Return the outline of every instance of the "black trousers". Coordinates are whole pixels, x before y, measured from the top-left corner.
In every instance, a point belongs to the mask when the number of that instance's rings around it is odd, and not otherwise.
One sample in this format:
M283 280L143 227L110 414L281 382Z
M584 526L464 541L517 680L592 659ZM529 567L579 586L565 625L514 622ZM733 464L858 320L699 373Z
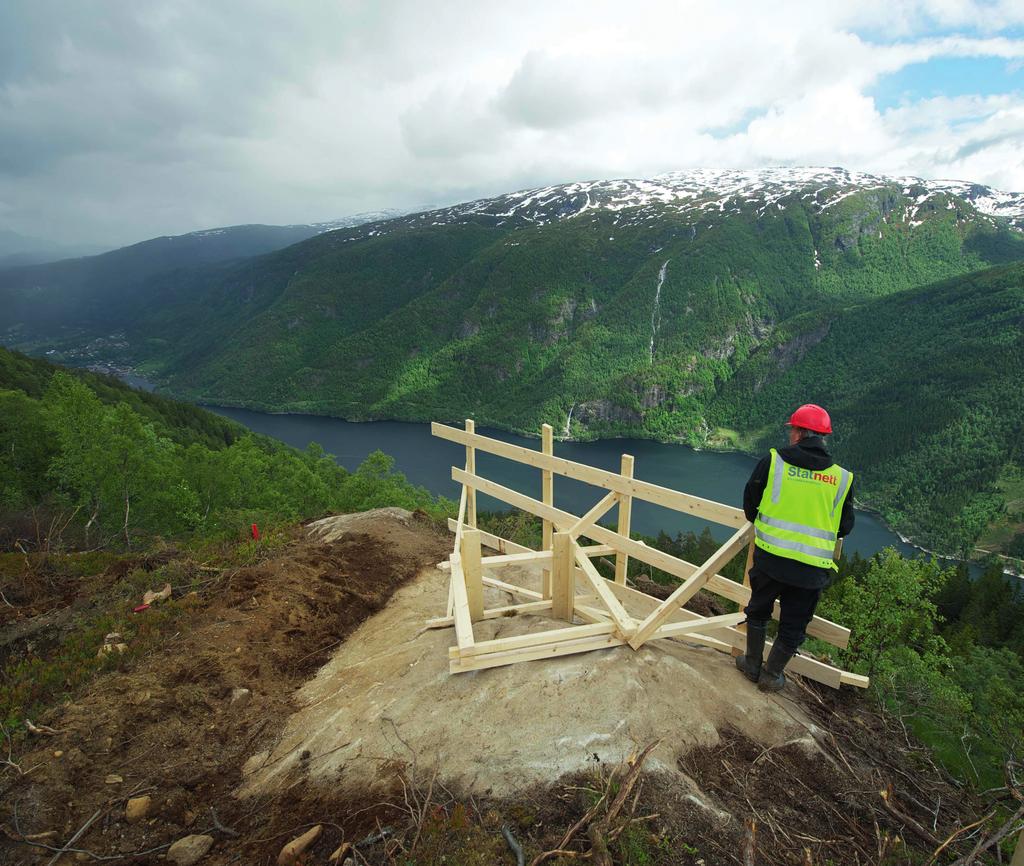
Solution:
M795 653L806 639L806 628L812 618L823 590L799 587L777 581L755 566L750 571L751 598L744 610L748 622L755 624L766 624L771 618L775 602L779 601L781 608L778 641L781 645Z

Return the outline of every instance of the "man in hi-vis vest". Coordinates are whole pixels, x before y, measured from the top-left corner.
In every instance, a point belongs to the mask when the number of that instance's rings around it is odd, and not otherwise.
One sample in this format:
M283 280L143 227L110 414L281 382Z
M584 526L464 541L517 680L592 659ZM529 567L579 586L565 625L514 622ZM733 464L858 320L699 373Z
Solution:
M822 407L807 403L793 413L789 422L789 447L774 449L757 464L744 490L744 513L755 529L755 549L750 573L751 597L745 609L747 632L746 654L736 658L736 666L763 691L780 691L785 685L784 669L802 643L823 589L830 583L836 566L832 558L837 539L848 535L854 526L853 493L853 473L832 462L823 437L833 432L828 414ZM763 662L766 628L777 599L781 608L778 634L767 661Z

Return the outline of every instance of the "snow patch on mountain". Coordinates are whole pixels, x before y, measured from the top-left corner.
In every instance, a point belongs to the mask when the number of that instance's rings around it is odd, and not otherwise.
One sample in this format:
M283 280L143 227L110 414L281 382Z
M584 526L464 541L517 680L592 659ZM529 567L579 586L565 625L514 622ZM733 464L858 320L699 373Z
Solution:
M981 215L1006 219L1019 230L1024 228L1024 193L1003 192L977 183L957 180L928 180L910 176L890 177L836 167L779 167L752 170L698 169L671 172L647 179L626 179L578 182L540 187L410 215L373 225L374 233L386 233L397 228L479 221L515 228L537 226L567 219L596 218L599 210L615 214L617 225L634 225L657 218L667 210L699 218L717 214L726 215L752 209L759 218L771 207L781 211L788 202L798 202L820 212L834 208L850 196L868 191L890 191L910 199L902 215L911 226L921 225L918 215L925 203L939 194L968 203ZM341 242L365 237L367 229L361 229ZM954 202L946 201L947 208L956 206Z

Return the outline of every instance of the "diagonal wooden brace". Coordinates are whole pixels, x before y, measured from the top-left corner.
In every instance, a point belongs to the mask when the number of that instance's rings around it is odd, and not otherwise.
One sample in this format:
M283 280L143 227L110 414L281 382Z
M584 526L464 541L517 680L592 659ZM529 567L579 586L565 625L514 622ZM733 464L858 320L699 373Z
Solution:
M609 588L606 583L586 554L574 540L572 544L574 557L585 578L602 603L607 609L616 626L617 632L625 639L629 639L636 631L636 623Z
M570 535L575 539L593 525L613 507L617 504L621 495L613 491L605 496L567 530Z
M741 549L747 544L753 532L752 524L746 523L714 554L686 580L657 608L639 625L629 642L631 647L636 650L655 634L661 625L668 620L672 613L684 604L704 586L715 572L725 564Z

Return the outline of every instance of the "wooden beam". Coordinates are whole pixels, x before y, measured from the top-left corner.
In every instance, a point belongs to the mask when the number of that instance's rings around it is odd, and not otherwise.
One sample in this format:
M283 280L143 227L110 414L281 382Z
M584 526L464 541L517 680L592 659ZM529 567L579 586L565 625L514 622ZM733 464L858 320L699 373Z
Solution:
M641 542L623 538L616 533L596 525L591 531L591 537L599 541L610 542L620 539L619 543L602 545L616 550L620 547L634 557L683 580L687 579L697 570L697 566L645 545ZM850 629L816 615L807 628L807 634L825 641L839 648L845 648L849 645ZM734 602L743 607L750 601L750 589L721 575L712 575L705 588ZM529 504L535 501L488 481L485 491L529 513L536 513ZM482 536L484 543L493 549L511 552L530 552L529 548L484 532ZM548 513L556 517L561 514L564 518L563 526L577 519L571 514L552 509ZM772 613L774 619L778 620L782 610L777 602ZM515 502L502 497L507 492L517 498ZM584 547L584 551L598 550L602 547ZM449 529L454 529L454 521L449 520Z
M656 638L677 637L695 632L714 631L719 628L734 627L744 618L745 614L741 612L704 618L685 623L671 623L661 626L653 637Z
M466 587L459 554L452 553L451 558L451 582L454 593L454 603L453 614L457 645L460 651L472 647L474 640Z
M467 521L470 527L476 528L477 522L477 513L476 492L471 490L467 502ZM466 444L466 470L472 474L476 474L475 448L470 444ZM471 419L465 420L465 433L472 435L475 433L475 422Z
M585 638L611 634L614 630L614 623L598 623L594 624L577 625L509 637L476 642L466 653L460 653L457 647L450 648L449 658L463 658L532 647L538 647Z
M506 553L535 552L530 548L519 544L488 532L480 529L482 544L491 549L496 550L503 554ZM448 527L450 531L455 531L457 527L456 522L449 518L448 521Z
M484 608L483 593L480 534L478 530L470 529L464 532L460 551L471 621L475 622L483 618Z
M542 469L542 501L549 506L554 506L553 489L553 473L548 469ZM553 427L549 424L542 424L542 452L548 456L553 456ZM542 525L542 549L551 552L553 528L550 520L543 520ZM545 598L551 598L551 573L549 568L545 568L542 573L542 593Z
M484 585L506 592L533 600L542 600L541 593L511 584L507 583L495 578L484 576L483 581Z
M484 569L534 564L542 564L550 567L552 555L550 551L535 551L527 549L520 553L502 554L481 557ZM614 552L614 549L607 545L588 545L580 547L588 557L604 556ZM439 570L446 571L450 569L450 564L446 561L436 564ZM478 530L484 536L484 532Z
M553 537L552 585L552 614L554 618L572 623L573 617L573 608L575 593L575 571L572 565L572 552L573 540L567 532L554 532Z
M753 524L745 523L730 539L666 599L658 609L653 611L639 626L629 642L633 649L638 649L646 640L650 638L667 619L671 612L684 604L709 580L710 576L731 559L737 551L747 544L753 532Z
M620 499L619 503L617 531L620 536L630 538L632 497L623 495ZM628 566L628 554L616 551L615 564L615 581L620 584L625 584ZM622 453L620 463L620 474L626 478L633 478L634 472L634 456Z
M551 608L551 601L537 601L488 609L485 609L482 619L488 619L540 613ZM448 628L454 626L454 617L440 617L427 620L424 627L428 629Z
M597 468L479 435L472 435L456 428L434 422L432 426L432 435L464 445L472 444L479 450L494 454L610 490L728 526L739 527L746 522L743 511L737 508Z
M583 554L578 545L572 543L575 561L582 570L585 577L602 603L607 609L617 627L618 634L626 639L636 631L636 624L615 596L607 587L604 578L599 574L591 561Z
M569 528L568 532L574 539L581 535L617 503L620 495L614 492L610 492L600 500L584 515Z
M450 661L449 668L451 674L508 665L526 661L540 660L624 645L625 641L613 635L603 635L562 642L546 646L527 648Z
M754 539L752 538L748 547L746 562L744 567L743 586L749 591L751 586L750 579L750 573L753 566L753 559L755 547ZM747 626L743 623L737 626L738 630L745 634ZM733 648L732 654L735 658L742 654L740 650Z

